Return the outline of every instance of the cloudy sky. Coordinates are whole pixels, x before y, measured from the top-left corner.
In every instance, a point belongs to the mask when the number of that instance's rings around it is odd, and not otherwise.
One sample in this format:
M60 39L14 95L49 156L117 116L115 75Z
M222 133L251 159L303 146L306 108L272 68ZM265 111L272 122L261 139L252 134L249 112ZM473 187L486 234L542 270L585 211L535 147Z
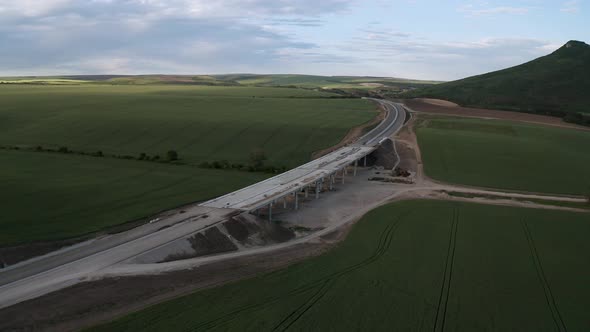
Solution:
M511 66L551 52L571 39L590 41L590 0L514 0L510 1L416 0L0 0L0 75L115 74L141 74L292 73L330 75L369 75L444 80L454 79Z

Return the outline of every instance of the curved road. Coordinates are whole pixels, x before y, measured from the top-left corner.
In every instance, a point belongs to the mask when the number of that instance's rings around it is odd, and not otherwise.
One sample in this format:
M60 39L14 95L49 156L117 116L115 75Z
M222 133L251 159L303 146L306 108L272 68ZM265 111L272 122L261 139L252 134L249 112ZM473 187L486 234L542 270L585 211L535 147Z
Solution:
M254 185L197 206L185 209L185 213L177 213L126 232L89 241L27 261L0 270L0 309L30 299L79 283L87 277L106 270L115 271L120 263L148 251L185 237L227 220L231 215L256 208L331 175L372 152L378 147L380 141L394 134L404 125L405 113L402 106L388 101L372 99L384 106L387 112L386 118L375 128L352 145L342 148L314 161L282 174ZM159 264L148 264L157 270ZM308 238L301 238L297 242L306 242ZM270 247L262 250L276 250ZM213 259L205 256L205 261ZM225 258L219 255L216 260Z

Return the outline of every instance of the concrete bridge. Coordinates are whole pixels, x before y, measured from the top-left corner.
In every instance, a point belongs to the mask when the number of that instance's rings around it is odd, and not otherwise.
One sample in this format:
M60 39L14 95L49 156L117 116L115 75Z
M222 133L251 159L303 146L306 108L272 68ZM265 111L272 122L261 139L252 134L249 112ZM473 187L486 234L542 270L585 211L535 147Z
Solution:
M355 177L358 165L367 166L367 157L379 148L382 143L386 141L402 127L405 121L406 114L402 105L385 100L371 99L382 105L387 113L384 120L376 127L353 144L339 149L320 158L269 179L209 201L205 202L199 205L206 207L234 209L257 214L265 213L271 221L274 204L283 204L284 209L290 203L294 209L298 209L300 197L308 198L310 194L318 198L323 190L332 190L338 182L344 182L349 171Z

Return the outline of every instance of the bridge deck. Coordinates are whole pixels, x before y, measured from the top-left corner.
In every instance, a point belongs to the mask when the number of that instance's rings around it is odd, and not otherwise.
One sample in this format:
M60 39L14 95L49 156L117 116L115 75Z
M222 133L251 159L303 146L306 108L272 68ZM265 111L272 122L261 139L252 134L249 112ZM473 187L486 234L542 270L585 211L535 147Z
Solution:
M252 210L268 204L273 201L303 188L312 184L319 180L337 172L374 151L375 147L352 145L340 149L289 171L253 185L220 197L201 204L203 206L222 208L228 208L246 210Z

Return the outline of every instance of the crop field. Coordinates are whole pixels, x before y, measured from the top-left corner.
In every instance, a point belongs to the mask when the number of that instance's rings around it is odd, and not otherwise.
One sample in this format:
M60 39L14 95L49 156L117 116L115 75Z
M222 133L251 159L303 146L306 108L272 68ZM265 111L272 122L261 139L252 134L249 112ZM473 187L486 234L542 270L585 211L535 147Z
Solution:
M217 171L195 167L202 163L226 160L230 163L249 165L251 151L262 150L266 156L265 165L277 167L292 167L308 161L314 151L322 149L340 141L350 128L371 120L376 114L376 106L368 101L332 98L332 94L298 89L242 87L82 85L73 86L0 84L0 146L19 147L21 151L0 149L0 172L5 175L0 183L3 214L0 224L0 246L28 242L62 239L92 232L147 216L165 209L218 196L265 178L271 174L230 171ZM113 155L137 159L142 154L165 159L168 150L177 150L182 165L168 165L154 162L114 159ZM35 150L57 150L63 147L77 154L35 152ZM92 157L79 154L97 154L99 150L104 157Z
M252 150L262 149L268 158L267 165L293 167L310 160L312 152L335 144L344 137L350 128L365 123L376 116L376 106L369 101L361 100L324 98L336 95L306 90L281 88L165 86L111 86L107 85L63 86L22 86L0 85L0 144L30 147L42 146L55 149L64 146L71 150L90 152L101 151L106 154L137 156L141 153L163 156L168 150L176 150L183 162L194 164L224 160L234 163L247 163Z
M434 118L422 123L417 130L418 139L422 153L426 174L436 180L468 185L527 191L563 194L587 194L590 190L590 173L588 169L590 162L590 131L580 131L501 121L452 118Z
M263 179L265 174L242 172L201 169L194 167L73 155L0 150L0 163L3 175L0 184L0 200L2 204L2 217L0 221L0 246L26 242L54 240L77 236L147 216L168 208L217 196Z
M363 330L430 331L481 331L485 330L552 331L559 330L582 331L590 329L587 309L590 305L590 269L587 264L590 259L590 243L585 236L590 230L587 214L504 207L437 201L409 201L391 204L372 211L357 224L344 242L326 254L273 273L216 288L202 291L148 308L92 330L97 331L216 331L229 330L252 331L290 330L335 331Z

